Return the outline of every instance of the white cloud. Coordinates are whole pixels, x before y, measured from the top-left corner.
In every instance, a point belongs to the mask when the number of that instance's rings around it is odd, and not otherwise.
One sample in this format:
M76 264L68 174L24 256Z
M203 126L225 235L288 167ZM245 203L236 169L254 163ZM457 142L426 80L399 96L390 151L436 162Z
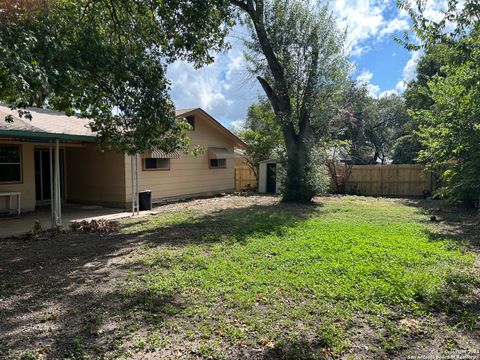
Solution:
M369 71L364 71L357 77L357 81L361 83L369 83L373 77L373 73Z
M400 81L396 84L396 89L398 92L402 92L405 91L407 84L405 81L402 80Z
M391 34L393 34L399 31L403 31L408 29L409 28L409 24L407 20L408 19L400 18L394 18L394 19L387 23L386 26L379 31L379 35L382 37L383 36L387 36Z
M417 78L417 65L423 54L423 52L421 51L414 51L416 52L412 52L411 58L409 60L406 64L403 70L403 83L407 83Z
M377 85L372 84L371 81L373 77L373 73L369 71L363 71L357 78L357 82L361 84L366 86L370 95L377 98L380 92L380 87Z
M230 128L236 131L241 130L243 130L245 125L245 120L235 120L230 122Z
M352 56L359 56L368 51L370 47L366 42L376 41L380 41L396 32L405 30L409 28L408 15L405 11L392 11L395 2L383 0L340 0L334 1L330 0L330 5L334 14L337 15L339 27L348 29L347 40Z
M200 69L196 69L191 65L182 61L177 61L168 67L167 76L172 85L171 96L177 108L184 108L201 107L225 125L240 119L244 119L249 105L255 102L261 94L261 90L255 79L249 79L245 71L246 67L243 52L243 43L232 36L229 39L233 48L227 53L219 54L213 63Z

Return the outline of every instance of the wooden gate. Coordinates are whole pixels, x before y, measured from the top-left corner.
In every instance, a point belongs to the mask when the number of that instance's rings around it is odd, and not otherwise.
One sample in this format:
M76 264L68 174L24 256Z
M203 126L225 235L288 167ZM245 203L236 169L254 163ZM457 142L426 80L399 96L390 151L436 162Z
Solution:
M235 168L235 191L255 190L257 186L257 181L254 172L247 166L239 166Z

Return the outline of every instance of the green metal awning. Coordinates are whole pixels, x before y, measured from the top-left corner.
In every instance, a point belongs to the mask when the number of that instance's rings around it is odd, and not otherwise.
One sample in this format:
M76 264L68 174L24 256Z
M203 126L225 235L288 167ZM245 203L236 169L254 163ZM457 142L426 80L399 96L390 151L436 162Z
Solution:
M0 136L16 138L31 138L36 139L57 140L55 139L68 141L89 142L93 143L97 141L95 136L76 135L57 133L42 132L23 130L18 130L0 129Z

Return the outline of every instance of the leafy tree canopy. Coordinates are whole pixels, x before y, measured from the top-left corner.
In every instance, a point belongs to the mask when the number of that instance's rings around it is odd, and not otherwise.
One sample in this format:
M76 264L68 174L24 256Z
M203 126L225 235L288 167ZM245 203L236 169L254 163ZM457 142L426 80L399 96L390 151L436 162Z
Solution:
M418 124L417 133L426 149L420 152L420 159L432 166L441 166L446 163L452 164L443 174L444 184L442 192L453 200L462 199L478 206L480 198L480 184L477 179L480 172L480 102L480 24L480 4L474 0L466 0L461 7L457 1L451 1L442 21L434 22L427 19L420 0L415 8L409 8L414 23L413 29L426 52L424 64L434 55L436 69L432 69L431 74L422 74L425 78L418 78L422 86L418 86L426 97L421 104L411 104L412 116Z
M403 96L392 94L378 98L370 96L365 85L359 85L352 80L350 84L344 91L341 100L337 105L338 109L332 113L328 127L328 134L326 138L330 141L349 141L348 158L355 164L373 164L380 160L383 163L392 158L392 153L396 140L406 134L410 118L407 113Z
M259 162L265 160L277 157L284 151L283 139L278 122L277 122L270 102L264 98L260 98L259 102L250 106L247 113L247 117L245 122L244 129L237 134L248 146L245 151L244 158L249 166L255 174L258 182L258 166Z
M22 0L0 2L0 99L17 107L33 106L50 108L93 118L92 129L98 132L99 139L118 151L136 153L156 147L169 151L177 147L182 141L182 123L175 120L174 107L169 97L169 84L165 76L166 65L178 59L187 60L198 66L211 62L213 53L227 48L224 39L232 20L227 1L220 0L188 1L172 0L135 1L47 0L40 1Z

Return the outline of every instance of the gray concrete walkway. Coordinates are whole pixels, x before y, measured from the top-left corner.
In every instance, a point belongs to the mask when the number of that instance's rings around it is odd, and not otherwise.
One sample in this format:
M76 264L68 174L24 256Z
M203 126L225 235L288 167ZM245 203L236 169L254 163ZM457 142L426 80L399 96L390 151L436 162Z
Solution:
M5 217L0 218L0 238L3 238L23 235L32 229L36 220L40 221L40 223L43 229L49 229L51 225L51 214L49 205L40 208L34 212L25 213L19 216ZM98 206L86 206L71 204L66 204L62 206L62 226L67 227L74 221L98 219L117 220L123 218L131 217L131 212L126 212L121 209L106 208ZM147 215L152 212L141 212L141 215Z

